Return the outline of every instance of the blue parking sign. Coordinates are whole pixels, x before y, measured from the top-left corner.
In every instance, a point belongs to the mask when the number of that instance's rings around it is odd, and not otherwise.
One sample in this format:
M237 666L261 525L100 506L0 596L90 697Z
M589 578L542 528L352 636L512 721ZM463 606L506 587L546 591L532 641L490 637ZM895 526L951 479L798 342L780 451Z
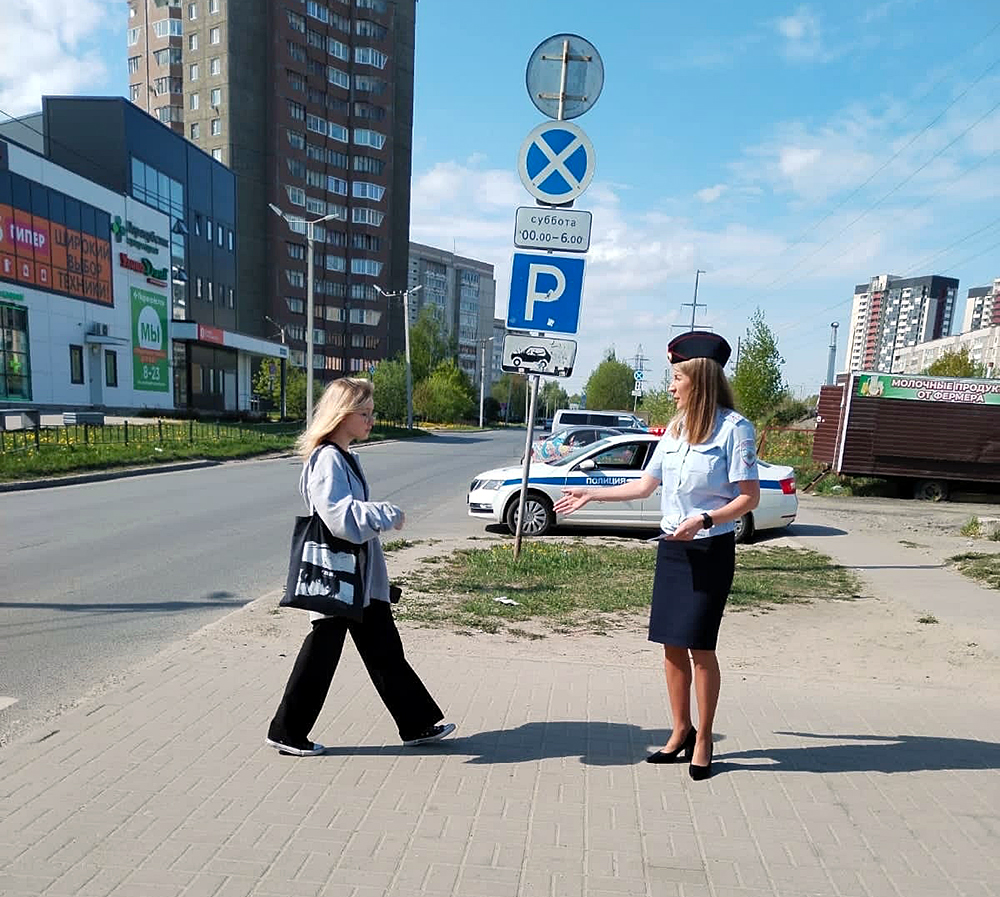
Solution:
M514 252L512 265L507 320L508 329L574 334L578 332L585 262L582 257Z

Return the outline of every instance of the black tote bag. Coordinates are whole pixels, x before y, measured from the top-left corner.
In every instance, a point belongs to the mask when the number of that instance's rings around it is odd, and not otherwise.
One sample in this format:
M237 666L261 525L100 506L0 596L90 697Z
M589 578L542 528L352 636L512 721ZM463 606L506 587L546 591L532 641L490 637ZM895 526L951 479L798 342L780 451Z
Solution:
M331 616L345 617L357 622L361 621L364 609L364 584L359 555L361 547L332 535L319 514L314 511L312 515L295 518L287 580L280 606L309 610Z

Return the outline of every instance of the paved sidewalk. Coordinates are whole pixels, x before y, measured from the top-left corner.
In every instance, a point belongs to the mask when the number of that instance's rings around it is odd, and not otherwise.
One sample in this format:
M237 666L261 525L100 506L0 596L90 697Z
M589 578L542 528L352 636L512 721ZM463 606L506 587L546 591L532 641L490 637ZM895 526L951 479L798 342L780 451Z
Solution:
M332 747L323 758L285 758L263 745L264 732L307 624L298 612L272 612L277 598L270 595L177 644L116 687L0 753L0 895L70 895L84 897L312 897L445 897L808 897L982 897L1000 894L1000 701L995 658L984 655L981 668L920 656L920 642L876 599L728 616L723 629L724 694L718 727L717 772L709 782L693 783L684 765L653 767L641 761L668 736L666 698L655 651L636 627L608 636L555 637L534 642L405 628L404 637L412 661L459 730L447 742L403 749L354 651L348 648L314 736ZM876 623L914 647L904 656L854 652Z

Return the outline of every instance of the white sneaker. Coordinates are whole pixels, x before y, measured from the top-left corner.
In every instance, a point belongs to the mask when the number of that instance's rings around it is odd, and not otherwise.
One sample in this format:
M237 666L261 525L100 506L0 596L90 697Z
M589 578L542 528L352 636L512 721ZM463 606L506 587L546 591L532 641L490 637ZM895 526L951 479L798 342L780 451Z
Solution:
M326 748L320 744L307 741L293 744L285 743L268 738L266 738L266 744L277 749L280 753L295 756L312 756L319 755L325 752Z
M447 723L447 724L433 726L426 730L415 738L403 741L404 746L414 746L440 740L452 733L456 728L456 724Z

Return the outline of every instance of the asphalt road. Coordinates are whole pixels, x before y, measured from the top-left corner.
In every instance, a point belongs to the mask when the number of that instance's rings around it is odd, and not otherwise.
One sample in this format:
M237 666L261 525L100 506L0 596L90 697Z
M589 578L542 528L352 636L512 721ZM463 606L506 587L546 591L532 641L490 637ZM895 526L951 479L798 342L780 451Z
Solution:
M294 457L231 463L217 467L0 495L0 743L56 714L102 681L119 675L159 649L256 598L280 588L285 574L292 519L304 511L296 488L301 464ZM517 460L523 450L524 430L430 436L396 443L364 445L361 450L373 497L393 501L406 511L406 527L397 536L413 538L446 537L482 532L482 525L466 516L465 501L469 481L480 471Z

